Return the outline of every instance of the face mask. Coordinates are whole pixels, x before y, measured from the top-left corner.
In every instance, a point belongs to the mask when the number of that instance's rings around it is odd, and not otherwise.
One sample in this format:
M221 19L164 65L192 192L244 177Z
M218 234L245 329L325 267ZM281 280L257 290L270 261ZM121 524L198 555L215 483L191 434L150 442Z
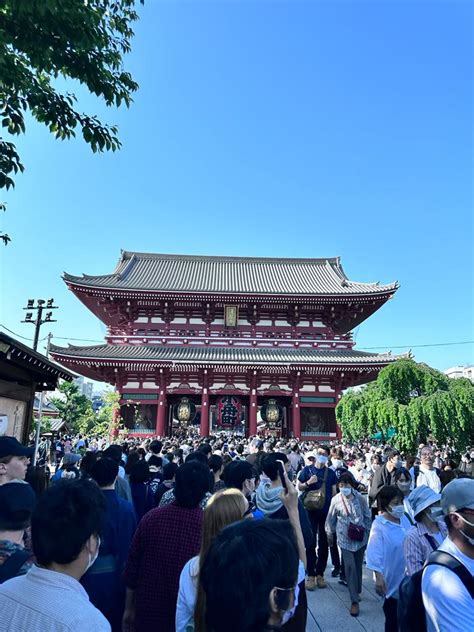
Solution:
M343 496L348 496L351 494L352 490L352 488L350 487L341 487L340 490L341 494L345 495Z
M400 459L396 461L395 466L396 469L401 469L402 467L402 462Z
M95 562L99 554L100 544L101 544L101 540L99 536L97 536L97 545L95 553L92 555L89 551L89 559L88 564L85 571L86 572L90 569Z
M374 472L378 470L379 468L380 470L381 465L377 463L373 463L375 464L372 464L372 469Z
M431 507L429 511L429 516L432 521L435 522L440 521L443 516L443 510L439 507Z
M293 607L287 610L283 610L282 617L281 625L283 626L284 625L294 616L296 608L296 593L297 587L296 587L292 589L282 589L277 587L276 589L278 590L285 591L293 590L294 594Z
M336 469L337 469L343 466L343 461L339 459L333 459L332 462L333 467Z
M411 483L409 482L398 482L397 485L399 489L403 492L406 492L410 490Z
M318 455L316 458L316 462L320 464L320 465L324 465L327 463L328 459L328 457L324 455Z
M395 518L399 520L401 519L405 512L404 506L402 505L398 505L394 507L389 509L388 512L389 513Z
M474 538L468 536L465 532L460 530L460 532L469 543L472 546L474 546ZM457 515L464 522L469 526L474 528L474 523L472 523L465 518L461 515L457 513L454 515Z

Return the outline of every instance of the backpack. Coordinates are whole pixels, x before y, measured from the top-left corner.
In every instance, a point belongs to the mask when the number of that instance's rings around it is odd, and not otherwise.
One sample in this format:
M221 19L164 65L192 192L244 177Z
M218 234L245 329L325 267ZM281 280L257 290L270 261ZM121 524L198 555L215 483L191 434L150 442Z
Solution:
M32 555L31 551L24 549L16 551L5 560L0 566L0 584L4 583L4 582L17 576L18 573L23 565Z
M405 577L402 581L399 588L398 611L398 623L399 629L405 632L426 632L426 614L422 597L422 577L424 569L429 565L438 565L447 567L458 576L474 600L474 579L464 565L451 555L443 551L435 550L431 554L423 569L410 576Z

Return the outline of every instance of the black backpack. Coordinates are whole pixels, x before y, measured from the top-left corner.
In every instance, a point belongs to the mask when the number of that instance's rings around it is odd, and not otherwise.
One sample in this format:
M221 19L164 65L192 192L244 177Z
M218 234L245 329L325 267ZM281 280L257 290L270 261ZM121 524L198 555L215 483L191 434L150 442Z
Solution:
M403 632L426 632L426 614L422 597L422 577L424 569L429 565L438 565L446 567L456 574L474 599L474 579L464 565L451 555L443 551L435 550L431 554L423 569L410 576L405 577L402 581L399 588L398 611L398 622L399 630L403 630Z
M21 568L26 561L31 558L32 554L30 550L22 549L18 550L8 557L0 566L0 584L12 578L16 577Z

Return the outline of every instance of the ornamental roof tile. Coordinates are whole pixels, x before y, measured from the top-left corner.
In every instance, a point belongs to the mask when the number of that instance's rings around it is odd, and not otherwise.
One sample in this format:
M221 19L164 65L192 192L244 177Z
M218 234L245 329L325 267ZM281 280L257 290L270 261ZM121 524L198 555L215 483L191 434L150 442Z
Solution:
M64 273L64 281L82 286L120 290L139 290L165 292L186 292L226 294L324 295L367 295L393 293L398 287L398 283L383 285L376 283L359 283L350 281L344 272L339 258L299 259L231 257L155 254L123 251L113 274L93 276L88 275L76 276Z
M271 364L284 365L290 364L299 365L368 365L385 364L398 358L388 353L378 354L348 349L340 350L302 348L298 349L286 348L250 348L193 346L127 345L118 345L104 344L93 346L71 346L64 348L51 345L51 353L61 361L69 360L116 361L154 362L172 364L184 363L189 364L247 364L254 365L258 364L267 365Z

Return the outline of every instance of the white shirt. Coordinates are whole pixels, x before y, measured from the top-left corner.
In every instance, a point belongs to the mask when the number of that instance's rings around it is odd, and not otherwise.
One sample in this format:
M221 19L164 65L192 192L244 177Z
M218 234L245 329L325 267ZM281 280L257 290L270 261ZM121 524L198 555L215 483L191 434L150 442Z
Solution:
M197 597L197 593L199 570L199 556L196 556L187 562L180 575L175 624L176 632L190 632L194 630L194 613Z
M423 601L427 616L427 632L450 632L461 631L466 632L474 627L474 601L460 579L448 568L438 565L429 565L423 573L422 584ZM438 550L450 553L466 567L474 577L474 560L463 554L448 536L441 545Z
M14 578L0 585L0 632L110 632L110 625L102 613L91 604L85 590L77 580L64 574L34 566L26 575Z
M441 489L441 482L439 477L435 469L430 470L426 468L422 465L420 465L419 472L416 483L416 486L426 485L427 486L437 493L440 493Z
M366 563L368 568L383 574L386 586L386 598L391 597L398 598L398 588L405 574L404 540L406 535L406 532L402 525L391 522L381 515L377 515L372 525L372 527L369 537L366 556Z

